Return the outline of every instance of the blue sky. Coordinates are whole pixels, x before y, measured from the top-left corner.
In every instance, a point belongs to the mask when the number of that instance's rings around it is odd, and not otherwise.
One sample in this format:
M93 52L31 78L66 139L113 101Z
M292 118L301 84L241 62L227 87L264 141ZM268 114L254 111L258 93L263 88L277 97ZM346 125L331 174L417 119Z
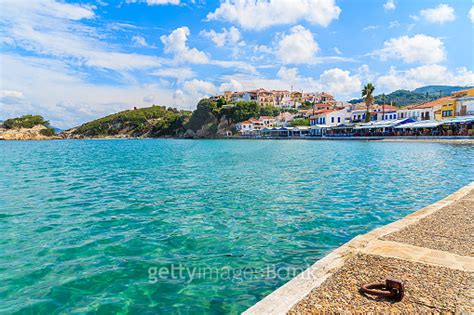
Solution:
M105 0L96 1L22 0L0 0L0 119L28 113L42 114L58 127L67 128L104 115L135 106L162 105L192 109L200 98L227 90L262 88L330 92L340 100L358 97L362 85L369 81L375 84L377 93L390 92L399 89L413 89L427 84L474 85L473 35L474 8L471 0L446 1L424 0L293 0L267 1Z

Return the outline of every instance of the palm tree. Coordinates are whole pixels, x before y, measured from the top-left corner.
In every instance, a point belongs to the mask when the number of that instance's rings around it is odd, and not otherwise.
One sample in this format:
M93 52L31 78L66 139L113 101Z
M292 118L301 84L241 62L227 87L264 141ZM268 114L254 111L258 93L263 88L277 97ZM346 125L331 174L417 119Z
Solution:
M367 83L362 90L362 97L365 99L366 109L367 107L365 121L368 122L370 121L370 106L372 105L374 98L372 94L375 89L374 85L371 83Z

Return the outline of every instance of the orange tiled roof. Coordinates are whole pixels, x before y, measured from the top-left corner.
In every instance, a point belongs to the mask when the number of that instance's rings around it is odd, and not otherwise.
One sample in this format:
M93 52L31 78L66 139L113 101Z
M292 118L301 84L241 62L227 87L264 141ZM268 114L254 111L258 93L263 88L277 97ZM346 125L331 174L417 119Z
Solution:
M401 109L398 107L387 104L383 104L385 105L380 105L376 106L376 109L385 109L385 111L389 110L390 111L395 111Z
M450 96L446 96L432 101L430 102L419 104L415 104L409 105L403 108L404 109L418 109L431 108L437 105L443 104L445 102L455 100Z

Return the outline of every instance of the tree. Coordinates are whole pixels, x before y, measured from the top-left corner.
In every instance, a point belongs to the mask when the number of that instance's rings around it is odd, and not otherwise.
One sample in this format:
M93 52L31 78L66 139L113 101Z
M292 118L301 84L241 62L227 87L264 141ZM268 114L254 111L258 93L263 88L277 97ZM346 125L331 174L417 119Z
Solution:
M260 107L257 103L252 101L248 102L243 101L235 104L235 107L232 108L232 120L235 122L241 122L253 117L258 117L260 114Z
M373 94L373 93L375 89L374 85L371 83L367 83L362 90L362 96L364 99L366 106L366 114L365 121L368 122L370 121L370 107L372 104L374 99Z
M5 120L3 124L6 129L21 128L33 128L33 127L38 125L42 125L48 128L50 127L49 121L45 120L42 116L38 115L25 115L23 116L9 119Z
M300 118L298 119L293 119L290 123L291 126L310 126L310 122L309 119Z
M216 103L211 101L207 99L202 99L198 104L196 109L193 113L189 121L188 127L194 131L201 129L204 125L210 122L215 119L213 112L217 106Z
M281 111L280 109L273 106L265 106L260 108L260 116L277 116Z

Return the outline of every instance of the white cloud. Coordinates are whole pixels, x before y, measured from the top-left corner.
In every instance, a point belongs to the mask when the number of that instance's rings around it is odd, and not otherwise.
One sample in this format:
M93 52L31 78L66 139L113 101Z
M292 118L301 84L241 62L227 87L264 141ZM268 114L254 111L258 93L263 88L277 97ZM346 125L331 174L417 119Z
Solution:
M210 82L196 79L192 79L194 80L187 81L183 83L182 88L176 90L173 96L174 103L177 105L183 106L187 108L194 107L197 102L201 99L213 95L217 94L218 90L214 84Z
M242 91L243 89L243 85L238 81L234 79L231 79L229 82L223 83L220 85L219 90L220 92L229 91Z
M426 85L456 85L465 86L474 84L474 72L463 67L455 70L457 71L449 71L446 67L439 65L423 65L423 66L412 68L407 70L399 71L395 67L391 67L388 74L379 76L376 81L376 85L380 85L381 89L388 91L393 91L399 89L406 89L411 90Z
M204 30L200 32L200 36L201 35L208 38L212 40L216 46L221 47L222 47L227 44L231 45L235 45L239 42L240 38L240 32L237 28L232 26L228 30L224 28L223 27L222 32L219 33L212 29L210 31L206 31Z
M309 30L300 25L298 25L291 28L289 34L284 34L280 40L278 41L277 56L280 61L285 64L301 64L314 62L316 53L319 51L319 47L312 34Z
M164 77L168 77L177 79L178 81L182 81L196 76L196 75L192 70L191 68L183 67L180 67L176 68L168 68L158 69L150 73L153 75Z
M288 68L284 66L282 67L281 67L277 73L277 77L278 77L283 80L289 82L295 82L302 79L300 78L298 69L294 67L292 68Z
M209 13L206 17L210 20L223 20L238 24L245 29L254 29L261 30L276 25L280 25L296 23L299 21L304 20L312 24L317 24L326 27L335 19L338 19L341 9L336 5L334 0L291 0L293 1L281 0L266 1L264 0L229 0L221 3L219 7L213 12Z
M338 47L335 47L333 48L336 54L338 55L342 55L342 53Z
M388 0L383 6L385 11L395 10L396 7L395 2L394 0Z
M448 22L454 21L456 18L454 13L454 9L450 6L446 4L441 4L434 8L426 9L420 11L420 16L430 23L437 23L442 24Z
M412 37L404 36L393 38L384 43L384 48L375 51L371 54L379 57L383 61L390 59L401 59L407 63L412 63L417 62L427 64L437 63L444 60L446 56L444 45L440 39L422 34L418 34Z
M104 68L118 71L151 67L160 65L164 58L153 57L155 56L125 53L119 51L114 45L101 43L98 39L99 36L94 28L85 26L77 21L84 19L89 19L95 16L92 7L62 3L51 0L37 1L21 1L3 0L0 15L0 30L10 38L10 45L38 54L52 56L74 64L79 64L91 67Z
M178 5L180 4L180 0L126 0L126 3L134 3L141 2L146 3L149 5Z
M1 103L8 104L15 104L22 101L24 98L24 96L22 92L21 91L9 90L0 90L0 105Z
M351 76L349 71L342 70L338 68L334 68L329 70L324 71L320 76L320 82L323 86L325 91L331 93L340 97L345 96L347 97L356 93L360 91L361 87L361 80L356 76Z
M468 15L471 22L474 23L474 7L473 5L469 11Z
M187 45L187 38L190 34L189 28L185 26L178 28L171 32L171 34L167 36L165 35L161 36L160 39L164 45L164 52L174 54L175 60L179 62L202 63L207 63L209 60L208 56L203 52L198 50L195 48L189 48Z
M137 35L132 37L132 41L135 46L142 47L147 47L149 46L145 38Z

